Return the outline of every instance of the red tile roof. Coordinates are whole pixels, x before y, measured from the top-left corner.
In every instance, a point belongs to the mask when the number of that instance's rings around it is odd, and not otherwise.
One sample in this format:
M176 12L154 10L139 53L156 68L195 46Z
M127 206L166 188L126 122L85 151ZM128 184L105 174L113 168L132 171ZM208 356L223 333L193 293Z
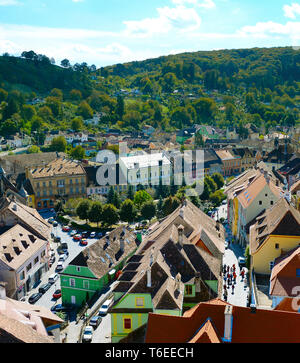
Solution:
M233 306L232 343L293 343L300 342L300 314L296 313L281 311L257 309L255 313L252 313L250 308ZM149 315L146 337L146 343L185 343L193 340L198 332L200 327L203 328L208 318L210 318L216 335L222 337L224 336L224 331L225 319L224 312L227 305L231 305L218 300L199 304L189 312L182 317L156 315L151 313ZM205 340L205 336L201 335L199 341L201 337Z

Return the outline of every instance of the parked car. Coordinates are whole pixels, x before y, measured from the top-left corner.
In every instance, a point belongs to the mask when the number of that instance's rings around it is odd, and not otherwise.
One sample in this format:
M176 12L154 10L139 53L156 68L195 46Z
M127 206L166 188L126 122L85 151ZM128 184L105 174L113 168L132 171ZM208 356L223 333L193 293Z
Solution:
M56 273L55 273L51 275L50 274L48 281L49 283L54 284L59 277L60 276Z
M63 262L61 261L59 262L58 263L56 267L56 271L55 269L56 272L60 272L64 270L65 267L64 266Z
M50 266L52 266L56 260L56 257L54 256L52 256L49 261Z
M53 227L57 227L58 226L58 222L57 221L53 221Z
M89 245L88 244L88 240L87 239L83 239L80 241L80 245L85 246Z
M243 257L239 257L238 259L238 263L240 268L246 267L246 259Z
M28 300L28 301L30 304L34 304L36 302L41 298L43 294L39 292L40 293L36 293L30 296Z
M96 232L91 232L90 234L90 238L95 238L96 236Z
M97 238L102 238L104 234L101 232L99 232L97 236Z
M53 312L66 312L72 310L68 307L64 306L61 304L55 304L57 305L52 306L50 310Z
M72 229L68 226L64 226L62 229L62 231L67 232L68 232Z
M64 262L67 258L68 257L65 253L61 255L60 256L58 262Z
M38 291L43 294L47 291L49 290L49 289L52 285L52 284L48 282L48 283L45 284L40 287Z
M55 299L59 299L61 296L61 289L57 289L53 294L53 298Z
M103 319L99 316L93 316L95 317L91 318L90 323L89 322L90 326L92 326L95 330L98 327L102 320Z
M225 249L228 249L228 245L229 246L227 241L225 241Z
M92 341L93 333L93 327L91 326L87 326L84 331L83 333L83 337L82 338L83 342L90 342Z
M48 220L48 223L53 224L54 220L53 216L52 218L51 216Z
M70 236L73 236L77 234L77 231L73 230L70 232Z
M98 315L103 316L105 316L107 313L109 308L113 301L112 299L110 300L106 300L102 306L101 307L99 311Z
M86 232L82 232L82 237L87 238L89 236L89 232L85 231Z
M82 235L81 234L78 234L74 235L73 239L76 241L78 241L82 239Z

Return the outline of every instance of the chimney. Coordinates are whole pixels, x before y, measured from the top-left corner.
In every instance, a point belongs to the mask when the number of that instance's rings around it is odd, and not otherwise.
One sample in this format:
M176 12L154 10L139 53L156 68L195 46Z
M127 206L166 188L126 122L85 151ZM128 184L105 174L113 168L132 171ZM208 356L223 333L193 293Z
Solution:
M147 287L152 287L151 280L151 266L147 271Z
M178 241L181 247L183 246L183 236L184 228L181 224L178 228Z
M196 272L195 277L195 283L194 281L195 287L195 291L196 293L200 293L201 291L201 274L200 272Z
M0 300L6 300L6 291L5 287L7 283L3 282L0 282Z
M120 249L123 253L124 252L125 246L125 244L124 237L120 237Z
M232 336L232 330L233 316L232 314L233 306L229 305L226 305L224 313L224 334L223 341L226 342L231 342Z
M180 289L181 275L182 274L178 273L175 278L175 291L178 290L176 291L180 291Z

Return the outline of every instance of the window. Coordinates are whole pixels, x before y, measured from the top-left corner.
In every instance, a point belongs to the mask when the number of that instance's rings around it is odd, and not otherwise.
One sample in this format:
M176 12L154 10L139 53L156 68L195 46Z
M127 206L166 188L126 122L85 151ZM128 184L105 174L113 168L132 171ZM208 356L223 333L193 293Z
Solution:
M279 244L277 242L275 245L275 249L279 249Z
M300 277L300 269L296 269L296 276L299 277Z
M272 201L269 203L272 205L274 205L274 202Z
M41 256L42 257L44 257L46 255L46 251L44 251L46 250L42 251Z
M25 273L23 270L20 274L20 280L24 280L25 278Z
M83 288L85 289L89 289L89 281L83 281Z
M191 285L186 285L185 287L185 291L186 295L192 295L193 293L193 286Z
M136 298L136 307L144 307L144 298L143 297L140 297Z
M272 270L274 266L274 261L271 261L270 264L270 269L272 272Z
M37 256L34 260L34 265L36 265L39 261L39 257Z
M80 272L81 268L80 267L76 267L76 271L79 272Z
M259 205L262 205L262 201L259 201Z
M123 320L124 330L131 330L131 318L124 318Z
M75 279L70 279L69 282L71 287L75 287Z
M28 266L27 264L26 270L27 272L31 270L32 266L32 264L31 262Z

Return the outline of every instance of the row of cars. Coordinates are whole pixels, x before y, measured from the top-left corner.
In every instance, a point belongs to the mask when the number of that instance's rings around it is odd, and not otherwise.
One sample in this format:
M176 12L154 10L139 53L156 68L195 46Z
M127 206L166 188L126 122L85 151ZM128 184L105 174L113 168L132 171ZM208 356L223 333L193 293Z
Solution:
M65 232L69 233L72 238L73 236L73 240L75 241L79 241L81 246L86 246L88 245L88 241L87 238L91 238L92 239L96 238L100 238L104 235L100 232L100 233L93 232L95 231L90 232L86 231L81 233L75 230L72 230L70 226L63 226L62 231Z
M105 301L98 312L98 315L95 316L90 319L89 325L85 327L82 338L82 342L86 343L90 343L92 341L94 330L96 330L100 324L102 320L103 317L106 316L109 308L112 304L114 299L110 299Z
M54 283L58 280L59 276L56 272L49 277L48 282L44 284L41 286L40 287L37 293L35 293L29 297L28 302L31 304L33 304L37 302L42 296L44 294L49 290ZM55 299L59 299L61 296L61 291L62 290L58 289L54 292L53 297Z

